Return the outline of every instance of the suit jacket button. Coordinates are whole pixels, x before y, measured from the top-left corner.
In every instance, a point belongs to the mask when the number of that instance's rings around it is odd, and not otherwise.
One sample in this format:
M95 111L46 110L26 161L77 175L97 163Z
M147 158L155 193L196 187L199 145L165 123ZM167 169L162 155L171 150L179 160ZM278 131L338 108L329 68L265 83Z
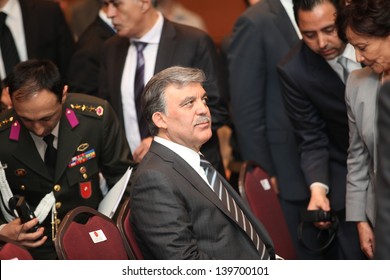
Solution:
M59 192L61 190L61 186L57 184L58 185L53 186L55 187L53 188L55 192Z
M56 202L55 205L56 210L57 209L61 208L62 204L61 202Z

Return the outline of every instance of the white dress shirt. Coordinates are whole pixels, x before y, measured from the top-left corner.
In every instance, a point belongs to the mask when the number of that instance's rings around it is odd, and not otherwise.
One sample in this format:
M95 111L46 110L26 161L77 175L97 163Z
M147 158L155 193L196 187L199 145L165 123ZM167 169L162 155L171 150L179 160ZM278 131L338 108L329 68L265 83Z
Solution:
M7 14L6 23L11 32L16 45L17 50L19 55L20 61L24 61L27 60L27 49L26 45L25 34L23 24L23 19L20 5L18 0L9 0L5 5L1 11ZM2 80L6 77L3 59L0 54L0 76ZM0 53L1 55L1 50Z
M164 21L162 14L159 13L158 19L152 29L141 38L136 40L131 40L127 55L121 82L121 94L123 110L124 122L126 137L132 152L140 145L141 139L138 123L137 115L134 96L134 82L137 60L137 51L132 41L139 41L148 43L143 52L145 61L144 76L144 86L149 81L154 74L156 59Z

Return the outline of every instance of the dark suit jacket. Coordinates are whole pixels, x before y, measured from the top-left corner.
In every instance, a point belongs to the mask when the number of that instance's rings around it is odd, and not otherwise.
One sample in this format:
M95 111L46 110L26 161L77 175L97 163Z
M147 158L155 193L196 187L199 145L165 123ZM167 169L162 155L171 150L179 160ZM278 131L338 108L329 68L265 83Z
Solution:
M207 81L204 86L208 96L208 105L212 114L213 131L220 127L228 122L228 116L226 104L222 100L220 91L223 89L223 82L219 67L220 67L219 61L214 44L209 36L202 31L191 27L174 23L164 19L164 23L161 37L159 45L155 67L155 73L172 66L180 66L200 68L206 73ZM118 36L114 36L105 43L102 60L100 74L99 96L109 101L117 113L123 124L123 113L121 99L121 80L125 62L129 46L129 39ZM213 137L202 147L202 152L213 165L220 168L222 163L220 155L217 134L213 132Z
M382 88L379 94L378 109L378 158L378 164L376 192L376 214L375 237L375 242L376 244L374 254L375 259L390 260L390 180L390 152L389 148L390 144L390 82L387 82Z
M34 209L45 195L53 190L57 205L58 218L62 219L66 213L77 206L85 205L96 209L103 196L99 182L99 172L102 172L110 188L118 181L132 163L131 153L121 127L113 110L106 101L87 95L69 94L64 107L64 112L60 121L56 170L54 180L50 175L36 148L33 140L29 132L24 126L13 110L0 114L0 142L0 156L2 164L7 164L6 174L7 180L14 195L25 196L27 202ZM40 247L33 251L34 257L47 259L56 257L54 247L51 241L51 213L43 223L48 240L44 247ZM93 149L96 155L89 160L70 166L73 158ZM72 128L65 115L65 108L72 108L71 104L80 124ZM21 125L19 139L16 141L9 139L11 126L17 119ZM99 115L94 109L100 107L103 114ZM13 120L4 124L3 120L8 120L13 116ZM0 212L1 223L6 222ZM83 183L87 184L87 188L83 188ZM59 184L60 188L52 187ZM85 172L80 168L85 166ZM84 104L87 109L82 110Z
M153 142L150 150L138 167L132 180L131 195L131 221L140 247L146 259L260 259L259 254L245 232L241 229L216 195L207 184L191 166L176 153L157 142ZM228 191L251 222L268 249L272 258L275 256L272 242L265 229L248 209L234 189L227 185Z
M228 52L231 102L234 125L239 147L243 160L254 160L259 164L272 176L277 176L281 197L287 200L303 200L309 197L309 193L299 166L299 161L297 145L291 124L285 111L280 85L276 69L277 64L282 58L299 39L293 27L289 18L280 1L270 0L264 0L246 10L236 23L234 29Z
M76 44L76 48L70 62L68 74L68 83L70 92L77 92L90 94L96 96L98 91L98 81L100 62L101 54L104 42L115 34L115 31L98 16L95 19L82 34Z
M70 59L74 46L73 36L58 4L52 1L34 0L19 0L23 18L23 24L25 33L28 58L47 59L52 60L58 67L64 78L66 78L66 76Z
M345 86L337 74L321 56L314 53L304 44L300 42L281 62L278 69L284 89L284 97L286 108L299 139L299 146L301 157L301 164L308 186L314 182L321 182L329 186L331 207L335 210L339 210L345 207L346 178L347 170L346 166L348 143L348 124L345 100Z

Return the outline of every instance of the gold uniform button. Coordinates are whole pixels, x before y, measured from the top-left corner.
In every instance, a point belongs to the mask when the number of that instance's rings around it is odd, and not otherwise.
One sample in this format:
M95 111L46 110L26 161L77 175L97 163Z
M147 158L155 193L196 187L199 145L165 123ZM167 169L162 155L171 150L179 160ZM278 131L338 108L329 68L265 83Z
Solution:
M85 173L82 175L84 179L87 179L88 177L89 176Z
M61 202L56 202L55 206L57 210L58 209L61 208L62 204Z
M22 185L21 184L20 189L24 191L26 188L26 186L25 185Z
M53 191L59 192L61 190L61 186L59 185L55 185L53 189L55 190Z
M58 225L62 222L61 221L60 219L56 219L57 226Z

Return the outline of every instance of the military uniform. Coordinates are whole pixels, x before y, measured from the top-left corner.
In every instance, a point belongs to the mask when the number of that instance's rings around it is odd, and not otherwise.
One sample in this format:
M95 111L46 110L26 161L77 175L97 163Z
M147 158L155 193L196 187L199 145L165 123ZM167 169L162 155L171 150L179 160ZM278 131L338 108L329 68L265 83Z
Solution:
M54 192L55 206L59 223L69 210L81 205L89 206L96 209L103 196L99 183L99 172L103 173L109 188L113 186L133 163L131 153L121 127L113 110L106 101L95 97L81 94L69 94L63 108L63 114L60 121L59 130L57 160L55 174L53 179L38 152L29 131L25 128L14 111L3 112L0 116L0 161L8 166L5 170L7 180L14 195L18 194L25 197L30 206L34 209L47 193ZM34 258L41 258L45 259L56 258L55 251L52 240L51 212L43 223L48 240L43 247L31 250ZM6 222L1 213L1 224Z

